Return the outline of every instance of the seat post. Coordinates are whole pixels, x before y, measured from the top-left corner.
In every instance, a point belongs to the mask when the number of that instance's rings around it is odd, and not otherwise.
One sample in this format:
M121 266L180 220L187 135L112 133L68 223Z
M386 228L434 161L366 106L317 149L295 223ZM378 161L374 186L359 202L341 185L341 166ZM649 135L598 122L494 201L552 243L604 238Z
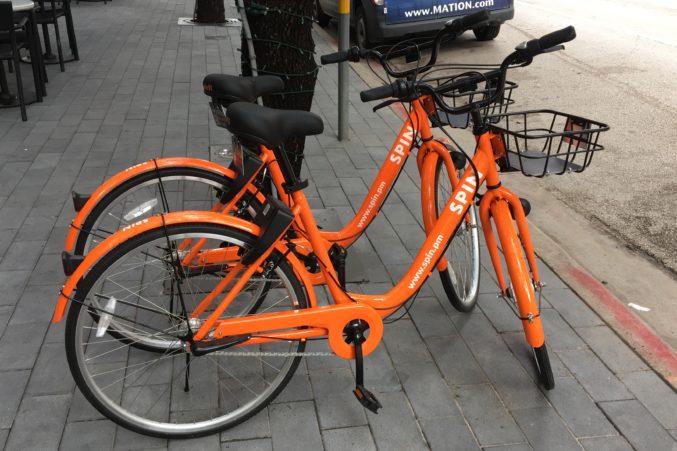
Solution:
M301 180L295 173L287 155L287 154L282 145L275 148L274 152L285 180L283 187L287 193L290 193L304 189L308 186L308 180Z

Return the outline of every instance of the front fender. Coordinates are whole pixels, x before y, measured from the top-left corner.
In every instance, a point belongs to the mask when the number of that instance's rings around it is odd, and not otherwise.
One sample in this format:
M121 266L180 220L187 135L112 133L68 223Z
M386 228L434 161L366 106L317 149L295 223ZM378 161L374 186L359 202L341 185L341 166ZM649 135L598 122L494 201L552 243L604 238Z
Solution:
M66 252L73 253L79 233L87 217L99 202L114 189L128 180L139 175L147 172L154 171L158 168L185 167L198 168L208 170L222 175L227 178L232 179L236 176L235 172L218 164L205 160L193 158L160 158L162 159L151 160L132 166L123 170L107 180L94 191L88 200L78 213L72 222L69 230L64 248Z
M163 217L165 225L169 225L204 222L231 227L251 234L256 236L260 236L260 228L254 224L233 216L210 212L200 211L173 212L163 216L156 216L144 219L119 230L107 238L92 250L67 280L60 293L53 316L52 321L59 322L65 313L68 302L75 288L88 271L104 256L115 247L132 238L152 229L163 226Z

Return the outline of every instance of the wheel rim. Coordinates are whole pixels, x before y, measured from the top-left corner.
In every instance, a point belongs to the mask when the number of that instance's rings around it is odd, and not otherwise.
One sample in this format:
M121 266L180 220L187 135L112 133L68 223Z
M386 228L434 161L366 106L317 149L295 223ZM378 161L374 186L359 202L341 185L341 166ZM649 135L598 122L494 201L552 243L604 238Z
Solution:
M180 346L165 346L164 352L152 352L137 348L107 333L98 339L95 335L99 316L89 314L84 306L79 312L74 333L74 351L79 373L91 396L120 422L156 435L177 435L198 434L244 420L277 393L297 364L305 344L301 342L281 342L227 349L221 353L192 358L188 364L179 340L165 340L165 344L178 342ZM136 267L127 274L121 273L122 265L134 263L133 259L123 257L116 260L83 296L86 305L92 305L93 292L111 287L107 295L121 291L118 285L133 272L137 279L125 281L130 289L138 283L139 290L125 300L136 298L138 305L157 308L160 296L148 295L164 282L156 276L160 269L150 256L143 269ZM160 334L149 329L151 325L171 335L179 335L179 327L174 323L169 327L158 326L166 317L124 304L116 313L126 319L116 318L118 328L123 323L127 324L127 331L135 331L136 335L127 337L127 342L150 333L156 341ZM265 283L273 283L258 311L262 313L303 307L290 281L279 266ZM259 291L254 291L241 299L237 298L226 312L226 316L237 316L250 311ZM188 304L198 302L196 294L203 293L209 285L204 285L206 279L184 280ZM173 234L170 239L175 243L186 238L205 238L205 234ZM134 250L138 258L142 250L155 249L164 236ZM190 392L183 391L186 368L190 368ZM208 237L216 244L225 243L224 236ZM244 246L241 241L228 239L228 245Z
M477 224L476 209L473 204L468 211L469 220L463 220L456 231L445 253L448 264L449 277L458 300L463 304L471 304L477 296L479 288L479 236ZM440 161L441 165L437 177L437 213L443 211L453 191L448 173L444 164ZM463 174L459 171L458 178Z

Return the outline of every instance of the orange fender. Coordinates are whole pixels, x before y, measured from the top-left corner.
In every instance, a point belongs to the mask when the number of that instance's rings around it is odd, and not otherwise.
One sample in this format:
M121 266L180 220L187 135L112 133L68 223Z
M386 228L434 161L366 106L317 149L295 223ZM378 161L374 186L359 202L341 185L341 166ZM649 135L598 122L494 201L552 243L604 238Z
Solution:
M114 248L127 240L152 229L162 227L163 221L162 216L154 216L130 225L118 231L104 240L91 251L68 279L61 290L53 316L52 321L59 322L65 313L68 301L79 282L92 267L104 256ZM232 227L256 236L260 235L260 228L254 224L235 217L213 212L196 211L170 213L164 216L164 223L168 225L187 223L205 222Z
M86 203L80 210L72 222L69 230L64 248L64 251L72 253L74 249L82 225L95 206L109 193L118 186L128 180L140 174L156 170L156 164L158 168L183 167L199 168L211 171L222 175L227 178L233 179L236 175L235 172L221 165L205 160L193 158L161 158L163 159L150 160L130 167L116 174L101 185L94 191Z

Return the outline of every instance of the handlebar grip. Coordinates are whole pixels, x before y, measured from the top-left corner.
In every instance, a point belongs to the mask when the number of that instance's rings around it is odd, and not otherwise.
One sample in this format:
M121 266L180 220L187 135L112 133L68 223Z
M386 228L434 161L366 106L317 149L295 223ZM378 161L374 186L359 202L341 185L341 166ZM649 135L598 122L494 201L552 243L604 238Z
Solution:
M349 57L349 53L346 51L341 51L333 53L328 54L320 56L320 61L322 65L333 64L348 61Z
M477 12L460 18L454 19L446 24L446 28L456 32L464 31L472 28L476 25L482 22L489 20L490 15L488 10L482 10Z
M571 26L547 34L538 39L535 39L528 41L522 43L516 47L517 52L523 57L532 58L542 53L551 48L572 40L576 37L575 27Z
M576 32L574 26L569 26L567 27L550 33L545 35L538 39L539 47L540 45L541 50L546 50L552 47L571 41L576 38Z
M370 89L360 92L360 97L363 102L368 102L370 101L383 99L392 97L396 97L396 88L398 92L399 90L397 85L397 81L392 84L378 87Z

